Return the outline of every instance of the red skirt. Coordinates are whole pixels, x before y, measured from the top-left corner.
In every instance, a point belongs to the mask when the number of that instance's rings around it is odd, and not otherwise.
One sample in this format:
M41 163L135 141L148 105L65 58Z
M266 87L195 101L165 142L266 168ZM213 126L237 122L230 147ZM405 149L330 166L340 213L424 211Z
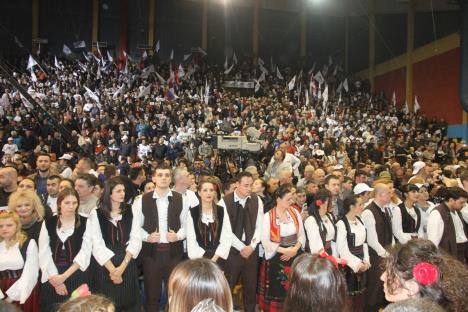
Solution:
M26 302L23 304L18 304L20 303L16 301L12 302L22 310L22 311L27 312L40 312L39 305L39 286L37 283ZM9 279L0 279L0 287L6 298L6 291L19 279L17 278L11 278Z

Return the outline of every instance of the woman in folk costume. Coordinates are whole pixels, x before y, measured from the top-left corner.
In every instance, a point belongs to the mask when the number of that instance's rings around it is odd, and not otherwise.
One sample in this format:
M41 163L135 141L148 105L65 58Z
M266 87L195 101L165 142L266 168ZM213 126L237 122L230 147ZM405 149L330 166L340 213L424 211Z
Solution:
M264 258L260 270L260 278L259 307L264 311L274 312L283 310L283 305L289 285L288 278L292 263L297 256L301 253L302 249L305 245L306 239L301 216L299 212L291 207L293 200L293 196L290 185L282 185L275 193L276 206L264 215L261 239L265 252Z
M0 211L0 298L8 302L17 304L23 311L30 312L34 312L39 311L38 302L39 297L37 288L38 272L39 268L38 263L38 250L36 241L27 237L25 233L21 231L21 222L19 217L15 212L9 211Z
M36 192L32 190L25 190L21 191L17 191L11 194L8 204L8 209L17 213L20 218L21 222L21 228L26 234L28 238L33 239L38 242L39 235L42 225L45 213L44 208L40 199Z
M366 229L360 217L364 207L364 197L360 197L353 195L346 197L343 202L343 206L345 214L337 223L337 251L340 258L346 260L347 265L341 270L346 279L347 285L348 299L353 312L359 312L363 311L364 305L364 299L363 294L366 288L367 282L367 271L370 266L369 254L368 250Z
M58 194L57 203L58 214L44 222L39 236L39 263L42 275L40 280L43 284L41 290L41 312L50 311L55 311L61 303L68 299L70 294L81 285L88 282L86 271L89 265L92 251L91 227L86 218L78 214L79 200L78 195L74 189L65 189Z
M200 197L200 204L190 209L187 218L187 248L189 259L204 258L208 258L217 263L221 259L227 259L230 249L232 241L232 230L227 210L221 206L217 205L215 201L216 197L215 184L211 181L205 181L200 183L198 189L198 193Z
M99 266L93 268L93 279L92 292L101 293L108 297L115 303L117 311L140 311L140 299L136 258L140 251L142 244L138 222L134 215L131 206L125 203L125 189L124 182L118 177L114 177L105 183L103 194L97 205L98 210L93 210L89 217L92 230L93 248L93 254Z
M329 213L329 208L331 203L332 195L330 191L326 189L321 189L314 195L314 201L309 210L309 215L304 223L310 250L312 254L318 253L322 248L330 255L336 256L335 235L336 231L335 229L334 218L331 217Z

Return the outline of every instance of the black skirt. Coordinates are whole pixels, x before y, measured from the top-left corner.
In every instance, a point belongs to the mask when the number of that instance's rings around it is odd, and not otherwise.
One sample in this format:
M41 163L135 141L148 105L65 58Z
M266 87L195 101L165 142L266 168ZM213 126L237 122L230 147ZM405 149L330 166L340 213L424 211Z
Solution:
M366 289L367 283L367 272L361 272L355 273L348 265L340 269L346 279L348 295L353 296L359 295L363 293ZM354 255L362 260L364 257L363 245L352 248L350 246L350 252Z

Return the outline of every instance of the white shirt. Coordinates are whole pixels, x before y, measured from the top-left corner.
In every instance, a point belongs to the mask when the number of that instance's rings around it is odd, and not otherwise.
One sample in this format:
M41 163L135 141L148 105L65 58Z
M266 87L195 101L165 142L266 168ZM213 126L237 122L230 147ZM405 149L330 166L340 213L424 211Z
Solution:
M314 254L318 253L321 249L325 248L322 239L320 235L320 231L319 226L316 221L315 217L310 216L305 220L304 225L309 243L310 253ZM337 256L336 248L334 240L335 236L335 229L330 219L326 215L322 217L322 223L326 230L327 231L325 240L331 242L332 255Z
M58 271L54 262L52 252L50 246L50 239L45 222L43 222L39 237L39 265L42 273L41 282L44 283L51 277L58 274ZM86 225L86 229L83 235L81 248L72 261L80 266L81 271L85 272L89 265L92 252L92 232L90 222L88 218ZM56 230L59 238L62 242L66 241L74 232L74 228L67 229L63 230L58 228Z
M58 197L47 196L47 202L46 204L51 208L53 215L56 215L57 213L57 201Z
M442 237L444 230L444 223L440 214L438 210L432 210L430 214L428 219L427 232L428 239L432 241L437 247L442 239ZM456 243L463 243L468 241L466 236L464 232L463 224L457 213L451 211L450 214L454 223L456 239Z
M4 294L0 289L0 299L4 299L5 295L15 301L17 301L23 305L30 295L37 283L39 268L38 249L35 240L30 240L26 250L26 258L24 262L20 249L19 242L9 248L6 247L5 241L0 242L0 271L9 270L22 270L20 278L12 285L8 289Z
M416 235L420 238L424 238L424 232L423 225L421 220L419 229L417 233L407 233L403 232L402 223L402 218L400 208L392 210L392 228L393 234L397 239L400 244L404 244L408 242L412 237L412 235ZM415 223L417 223L417 214L415 209L420 209L415 207L409 208L405 204L405 208L409 215L414 219ZM422 216L422 211L420 215Z
M367 232L367 240L368 246L372 248L376 252L379 257L385 257L389 254L384 247L380 243L378 239L376 228L374 215L369 209L365 209L362 213L361 218L366 228ZM392 245L394 245L394 239L392 234ZM379 208L384 211L380 206Z
M347 237L347 233L345 225L342 220L338 221L336 225L337 227L337 235L336 244L338 255L341 258L347 260L347 264L356 274L358 271L362 262L370 263L368 250L368 246L366 242L366 230L364 225L360 221L356 219L355 221L349 221L350 228L350 232L355 234L355 246L359 246L363 245L364 256L363 260L356 256L351 253L349 249Z
M5 155L14 155L18 150L18 146L15 144L14 143L10 144L6 143L3 147L2 150Z
M232 232L229 216L227 212L226 208L224 208L224 213L222 226L221 233L219 240L219 244L215 252L216 255L223 259L227 259L231 246L233 233ZM188 257L191 259L202 258L205 252L205 250L198 243L196 238L194 222L191 213L187 213L187 247ZM207 215L202 213L201 222L207 225L214 222L214 219L212 214Z
M303 224L301 216L294 208L293 210L299 222L299 229L298 233L296 227L292 218L289 214L289 211L287 211L288 219L288 223L282 223L278 217L275 223L279 226L280 232L280 237L285 237L293 235L297 233L298 234L297 241L301 243L301 248L304 249L306 238ZM270 238L270 211L262 215L263 225L261 235L261 242L263 247L265 251L265 259L268 260L275 256L280 245L280 243L272 242Z
M90 214L89 218L91 226L92 232L92 236L93 246L92 253L97 262L102 266L108 261L115 255L111 250L106 247L106 243L103 238L101 229L99 221L96 210L93 210ZM130 253L133 259L136 259L141 249L142 244L140 227L138 222L140 221L135 217L136 213L134 207L132 207L133 219L128 242L126 242L127 247L126 251ZM120 215L108 221L113 224L111 226L117 226L117 222L122 219L122 215Z
M189 208L192 208L199 205L199 200L194 191L187 189L186 191L182 193L178 193L182 195L184 202L186 202ZM172 190L177 192L175 189Z
M158 226L155 231L160 234L160 238L159 243L168 243L167 236L168 230L174 230L172 229L168 229L168 208L169 202L168 197L173 195L170 189L167 194L163 197L159 196L155 190L153 193L153 199L156 200L156 203L158 211ZM143 228L144 220L144 216L142 210L142 196L138 196L140 197L136 197L132 207L132 211L134 211L134 217L138 220L140 227L141 234L140 234L143 241L146 241L150 233L147 233ZM184 240L186 236L186 225L188 209L188 204L182 197L182 211L180 215L180 228L177 232L177 236L178 240Z
M259 196L257 196L258 200L258 208L256 222L255 226L255 230L250 243L250 246L255 250L257 245L260 241L260 237L261 233L263 216L263 203ZM233 247L240 251L246 246L241 240L240 241L234 233L232 236L232 247ZM240 198L234 190L234 202L238 202L245 209L245 204L248 197L244 198ZM217 204L221 206L226 209L226 205L223 197ZM245 231L242 235L242 240L245 241Z

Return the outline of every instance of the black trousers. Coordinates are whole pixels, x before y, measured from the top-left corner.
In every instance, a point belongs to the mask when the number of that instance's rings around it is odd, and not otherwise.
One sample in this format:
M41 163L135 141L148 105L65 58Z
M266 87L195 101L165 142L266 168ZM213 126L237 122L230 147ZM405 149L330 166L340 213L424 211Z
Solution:
M182 261L183 255L177 256L172 256L169 250L165 251L158 251L153 257L147 256L142 257L142 261L143 271L146 302L146 312L159 312L159 303L161 292L162 281L164 281L166 289L167 288L169 276L176 265Z
M245 312L255 312L257 300L256 296L258 276L258 248L247 259L243 258L237 251L231 251L225 266L225 274L231 289L232 290L237 283L240 276L243 289L243 303Z

